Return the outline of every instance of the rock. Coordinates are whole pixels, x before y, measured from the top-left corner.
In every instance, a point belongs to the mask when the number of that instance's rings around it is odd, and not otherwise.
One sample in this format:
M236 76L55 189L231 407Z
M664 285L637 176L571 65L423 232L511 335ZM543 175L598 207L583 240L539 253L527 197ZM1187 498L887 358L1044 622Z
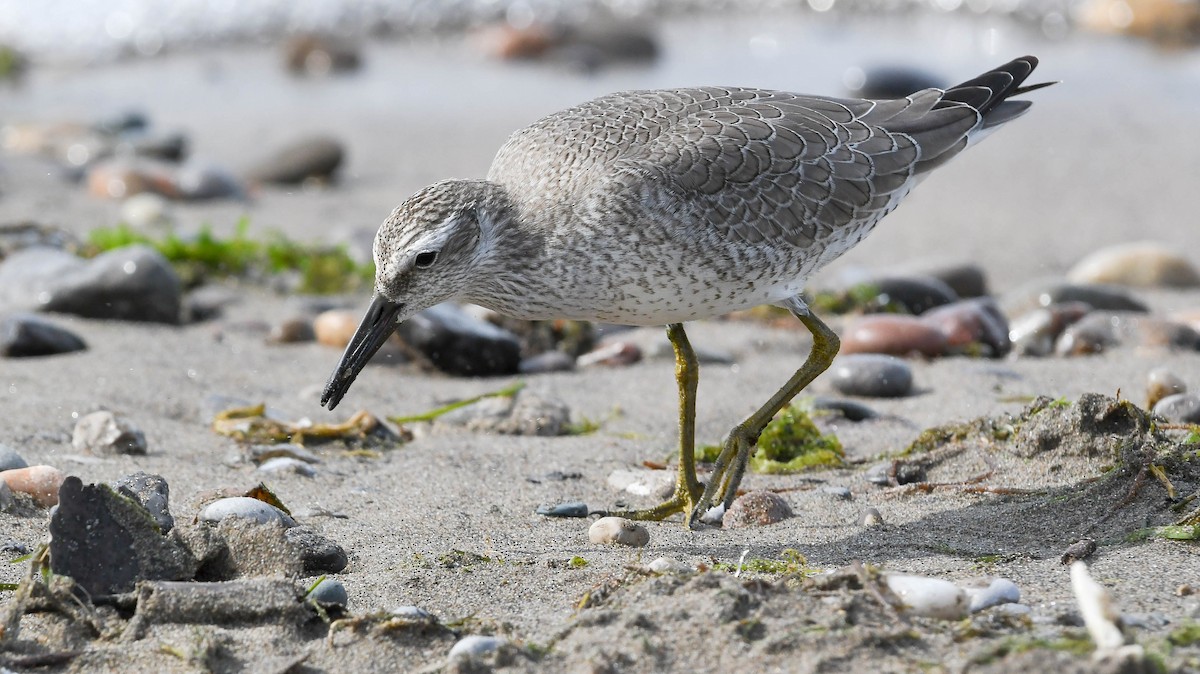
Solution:
M0 512L12 512L16 503L12 491L5 481L0 480Z
M267 342L280 344L309 342L316 339L316 332L312 321L306 318L297 317L285 320L272 326L267 338ZM331 338L327 333L327 339Z
M488 397L438 417L437 424L463 427L474 432L486 432L510 435L524 435L550 437L566 434L570 420L570 411L565 403L545 399L527 389L523 389L513 396L496 396Z
M450 650L448 655L450 659L463 658L483 658L495 653L498 649L507 644L506 640L498 637L475 635L468 635L456 642Z
M1177 249L1155 242L1146 241L1116 245L1093 252L1078 263L1066 274L1069 281L1081 284L1111 284L1144 287L1170 287L1183 288L1200 286L1200 271L1188 260L1179 254Z
M214 319L220 316L226 308L240 302L242 298L241 294L227 286L217 285L204 285L187 292L184 299L185 311L185 317L188 322L196 322ZM247 325L254 325L255 321L246 321Z
M58 506L50 522L50 568L56 573L69 576L91 597L132 591L140 580L190 580L197 570L197 560L173 538L164 536L152 517L134 501L118 494L106 485L84 485L78 477L65 478L60 490Z
M1131 312L1116 312L1094 311L1067 328L1056 342L1055 351L1058 355L1079 355L1096 353L1125 344L1156 348L1164 347L1191 350L1200 349L1200 334L1188 327L1162 318Z
M310 478L316 476L316 470L307 463L301 460L295 458L283 456L278 456L267 459L259 465L257 470L264 473L273 474L279 474L288 473Z
M1200 395L1193 393L1181 393L1168 396L1158 401L1153 407L1153 414L1162 417L1173 423L1190 424L1200 424Z
M154 161L125 158L118 158L99 161L92 164L85 170L88 190L92 196L108 199L125 199L134 195L149 192L169 198L179 197L173 167Z
M1168 396L1187 392L1187 384L1169 368L1161 367L1153 370L1147 375L1147 409L1153 409L1157 402Z
M147 453L147 445L143 432L125 417L116 415L108 411L97 411L80 418L75 426L72 439L72 445L76 450L94 455L107 456L122 454L133 455L143 455Z
M220 499L209 504L202 512L199 517L203 521L216 523L228 518L237 518L250 520L261 524L272 522L277 522L286 527L296 526L296 522L288 515L279 509L263 501L248 497L229 497Z
M324 606L333 606L344 608L348 606L349 597L345 586L339 581L329 578L323 578L308 594L308 599Z
M342 546L305 526L296 526L284 529L284 535L289 544L294 547L302 564L303 574L310 576L342 572L348 564L348 557Z
M902 356L916 353L928 357L935 357L943 354L947 347L946 337L940 330L927 324L917 317L886 314L877 314L860 317L848 324L842 336L840 354L875 353Z
M888 587L903 603L903 610L915 615L950 620L959 620L968 614L969 601L967 594L953 583L945 580L912 575L896 574L888 574L883 578Z
M878 301L882 305L898 305L910 314L919 315L933 308L953 303L960 299L953 289L943 281L929 276L909 275L911 276L883 277L873 278L868 282L879 290L880 296Z
M1094 539L1086 538L1082 538L1069 546L1060 557L1060 563L1063 565L1069 565L1076 561L1085 559L1095 552L1097 545Z
M893 356L878 354L850 354L837 357L828 375L832 386L842 394L871 397L898 397L907 395L911 392L913 384L912 368L904 361Z
M1081 319L1093 309L1090 305L1080 302L1066 302L1032 310L1019 318L1012 323L1009 330L1009 338L1016 354L1024 356L1046 356L1053 353L1057 339L1067 327Z
M0 307L66 313L92 318L179 323L182 292L180 282L171 266L159 253L145 246L134 245L111 250L87 262L66 252L44 248L29 248L13 254L0 263Z
M1008 321L993 298L977 298L954 302L931 309L920 316L920 320L942 332L946 338L948 347L952 349L980 349L987 357L1002 357L1011 350Z
M893 474L895 470L896 461L886 461L874 465L868 469L864 475L864 479L868 482L880 486L887 486L892 484Z
M17 251L29 248L50 248L71 252L79 249L83 246L75 234L63 228L30 221L21 221L9 223L0 223L0 261Z
M793 513L787 501L774 492L760 490L748 492L736 498L724 516L722 522L724 528L732 529L770 525L791 517Z
M359 47L354 43L338 36L309 33L302 33L291 37L284 46L285 64L288 71L295 75L318 77L357 70L362 65Z
M820 489L821 492L839 500L852 500L852 493L850 489L842 486L825 486Z
M60 487L65 479L64 473L51 466L38 465L21 468L11 469L0 472L0 478L14 492L30 495L38 505L45 507L53 506L58 503Z
M649 532L645 527L625 518L609 516L600 518L590 526L588 531L589 539L593 544L614 544L635 547L645 547L649 542Z
M655 573L661 574L684 575L693 573L695 569L688 565L678 560L668 557L663 556L651 561L646 568Z
M516 374L520 363L520 343L512 333L472 317L456 305L442 304L421 312L398 326L397 331L404 343L421 353L437 368L449 374L464 376L491 376Z
M1038 279L1025 284L1005 296L1002 306L1007 315L1020 315L1037 308L1071 302L1082 302L1097 310L1114 311L1130 311L1144 313L1149 311L1148 306L1131 295L1127 289L1121 286L1106 284L1073 284L1054 279Z
M174 525L174 520L169 511L169 487L165 479L161 476L148 474L144 472L137 472L118 479L111 487L121 495L131 499L148 512L158 525L162 533L168 533Z
M975 264L967 262L968 263L952 264L931 267L925 270L925 274L943 282L961 298L970 298L983 297L989 295L986 275L982 268Z
M830 412L838 414L847 420L857 422L875 418L879 416L877 412L864 404L851 400L816 397L812 403L812 409L817 412Z
M341 310L329 310L321 313L315 318L312 324L312 330L318 343L338 348L345 348L349 343L359 325L359 317L351 311Z
M246 177L250 182L281 184L298 184L309 180L330 181L342 163L345 153L342 143L335 139L325 136L314 136L299 139L292 142L260 160L246 171Z
M552 350L521 360L518 371L522 374L536 374L574 370L577 360L568 354L557 350Z
M121 206L120 213L121 221L127 224L136 230L147 230L155 228L161 228L169 226L173 221L168 200L161 195L149 192L142 192L131 196L125 199Z
M642 359L642 351L635 343L623 341L614 341L602 345L591 351L581 355L576 360L577 367L602 366L615 367L626 366L638 362Z
M175 191L173 196L180 199L195 200L203 200L229 198L237 199L245 196L246 190L237 177L223 167L214 164L192 160L180 166L175 176Z
M878 509L874 507L868 507L863 513L859 520L859 525L865 527L872 528L881 526L884 521L882 515Z
M1110 313L1106 312L1093 312L1067 327L1059 336L1055 343L1054 353L1059 356L1076 356L1100 353L1119 345L1120 341Z
M1021 595L1019 588L1011 581L1003 578L985 578L968 583L964 583L962 588L969 600L968 611L973 613L1002 604L1011 603L1019 603Z
M570 501L557 504L543 504L538 506L535 511L537 514L549 517L555 517L578 518L587 517L589 513L589 509L585 503L577 501Z
M24 458L15 450L8 446L0 443L0 472L15 469L26 468L28 465Z
M665 499L671 495L675 487L676 477L673 471L640 469L630 470L618 469L611 472L607 478L607 484L615 489L639 496L650 496Z
M83 350L87 348L83 340L73 333L39 317L26 313L20 312L0 317L0 357L25 357L53 355Z

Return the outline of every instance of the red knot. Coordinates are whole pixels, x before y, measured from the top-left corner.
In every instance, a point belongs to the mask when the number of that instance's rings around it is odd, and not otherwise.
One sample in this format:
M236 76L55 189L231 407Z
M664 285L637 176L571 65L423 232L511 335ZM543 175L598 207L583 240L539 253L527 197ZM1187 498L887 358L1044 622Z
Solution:
M680 403L678 481L672 498L654 508L618 514L657 520L682 512L688 525L714 503L730 506L760 434L770 419L831 364L840 340L799 297L806 277L862 240L927 173L1028 109L1030 102L1010 99L1050 83L1022 86L1038 61L1026 55L949 89L926 89L897 100L844 99L760 89L713 87L615 93L551 115L513 134L498 152L486 180L445 180L423 189L397 207L380 228L373 247L377 269L374 299L322 394L321 404L334 408L398 322L430 306L450 300L474 303L522 319L570 318L640 325L665 325L675 350ZM806 362L760 409L729 432L707 486L697 481L694 457L694 421L698 365L681 324L762 304L787 307L812 333L813 344Z

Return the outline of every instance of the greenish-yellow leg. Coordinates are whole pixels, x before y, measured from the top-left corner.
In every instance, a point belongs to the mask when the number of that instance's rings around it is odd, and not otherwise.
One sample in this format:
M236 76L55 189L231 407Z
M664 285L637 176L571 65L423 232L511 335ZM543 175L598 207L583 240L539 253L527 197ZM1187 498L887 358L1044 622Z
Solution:
M704 487L696 477L694 452L695 448L694 431L696 393L698 381L698 362L682 325L677 323L668 325L668 336L673 346L676 360L676 375L679 391L679 446L678 477L673 495L665 502L649 509L610 513L634 519L651 520L661 520L680 512L688 513L696 509L697 499Z
M838 352L841 342L834 332L799 301L790 306L792 312L813 334L813 346L804 364L761 408L732 430L726 438L710 479L695 508L690 511L687 520L688 524L705 513L713 502L721 502L727 510L734 499L750 458L755 450L758 439L768 422L816 377L827 369Z

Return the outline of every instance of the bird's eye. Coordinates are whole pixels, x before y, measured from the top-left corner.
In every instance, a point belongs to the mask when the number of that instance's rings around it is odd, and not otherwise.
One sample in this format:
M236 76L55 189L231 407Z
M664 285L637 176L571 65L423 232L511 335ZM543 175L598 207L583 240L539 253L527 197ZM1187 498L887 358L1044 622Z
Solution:
M421 269L426 269L432 266L436 261L438 255L438 251L423 251L416 255L414 263L416 268Z

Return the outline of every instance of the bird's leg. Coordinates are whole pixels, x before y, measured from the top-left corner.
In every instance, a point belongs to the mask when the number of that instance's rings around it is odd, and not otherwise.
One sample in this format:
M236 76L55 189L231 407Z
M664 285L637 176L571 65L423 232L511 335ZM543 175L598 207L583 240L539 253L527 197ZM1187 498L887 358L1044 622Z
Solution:
M677 323L667 326L668 336L674 350L676 361L676 375L679 391L679 444L678 475L674 492L670 499L649 509L611 513L633 519L660 520L680 512L688 513L694 510L703 486L697 479L695 466L694 447L695 406L698 377L698 363L682 324Z
M771 419L814 379L829 367L840 346L840 339L828 326L813 314L798 297L787 303L788 308L812 333L813 343L809 356L801 367L766 403L747 419L732 429L726 438L710 479L695 508L688 514L688 523L703 515L715 500L723 504L726 511L736 496L737 490L760 435Z

